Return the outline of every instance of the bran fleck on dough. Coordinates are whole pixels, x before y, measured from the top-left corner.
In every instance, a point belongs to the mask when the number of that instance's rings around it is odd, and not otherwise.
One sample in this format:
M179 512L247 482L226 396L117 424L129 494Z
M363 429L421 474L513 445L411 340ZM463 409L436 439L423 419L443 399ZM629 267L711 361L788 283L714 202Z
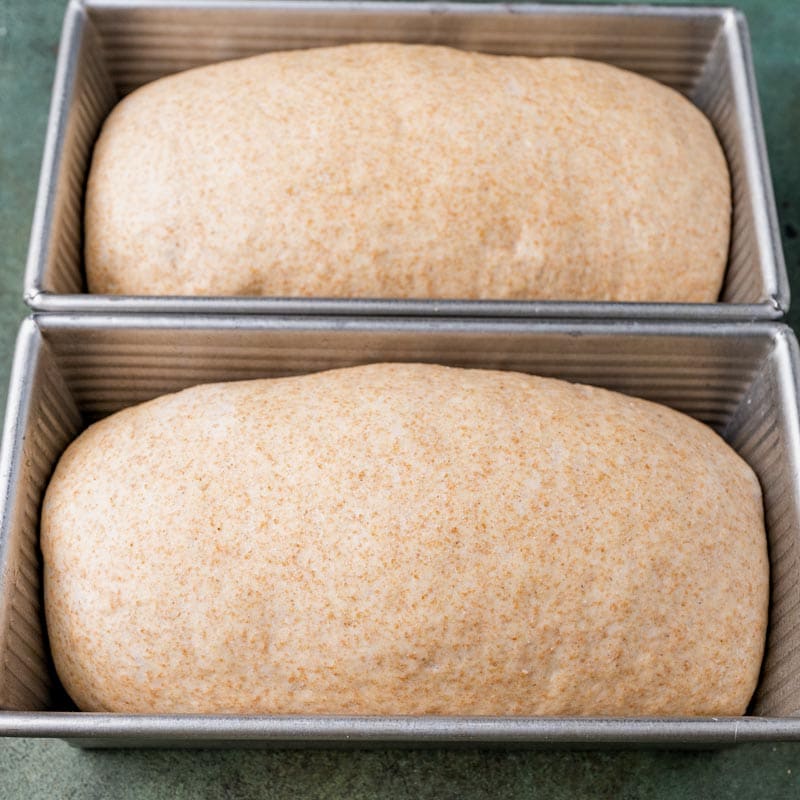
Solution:
M744 712L757 681L765 637L768 597L768 563L759 483L751 470L710 428L668 408L605 390L509 372L454 369L422 364L381 364L290 378L199 386L118 412L87 429L63 454L45 496L41 529L48 631L58 674L79 708L90 711L155 712L530 715L736 715Z
M137 295L245 295L325 297L508 299L712 302L718 299L727 259L731 211L730 182L725 158L708 119L683 96L657 82L605 64L572 59L495 56L437 46L364 44L268 54L204 67L160 79L133 92L112 111L95 146L86 194L84 255L90 292Z

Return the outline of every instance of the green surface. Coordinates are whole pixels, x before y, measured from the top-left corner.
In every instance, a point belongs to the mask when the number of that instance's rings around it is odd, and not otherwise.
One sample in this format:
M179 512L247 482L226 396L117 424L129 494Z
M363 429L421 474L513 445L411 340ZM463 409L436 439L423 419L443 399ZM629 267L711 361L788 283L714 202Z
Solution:
M58 741L0 740L0 798L105 798L341 797L460 798L507 797L548 798L733 797L800 798L800 744L744 746L717 752L683 753L633 751L604 753L468 751L297 752L293 751L139 751L79 752ZM63 6L62 0L0 0L0 329L0 387L7 384L15 329L25 310L19 299ZM800 128L800 0L740 0L749 21L784 247L795 301L790 319L797 331L800 321L800 166L797 133Z

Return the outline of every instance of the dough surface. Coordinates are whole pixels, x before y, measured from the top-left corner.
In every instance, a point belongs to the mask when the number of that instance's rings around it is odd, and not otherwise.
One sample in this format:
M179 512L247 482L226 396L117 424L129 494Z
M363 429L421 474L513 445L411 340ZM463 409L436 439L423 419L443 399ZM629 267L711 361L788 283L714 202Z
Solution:
M737 715L744 712L758 679L767 622L768 567L759 483L750 468L711 429L666 407L595 388L513 373L408 364L381 364L291 378L200 386L121 411L88 428L63 454L46 494L41 527L48 632L58 674L79 708L90 711L494 715Z
M173 295L584 300L711 302L718 299L727 258L731 210L730 182L725 158L709 121L686 98L664 85L605 64L574 59L495 56L425 45L364 44L275 53L204 67L160 79L128 95L108 116L94 151L85 205L85 262L90 292L137 295Z

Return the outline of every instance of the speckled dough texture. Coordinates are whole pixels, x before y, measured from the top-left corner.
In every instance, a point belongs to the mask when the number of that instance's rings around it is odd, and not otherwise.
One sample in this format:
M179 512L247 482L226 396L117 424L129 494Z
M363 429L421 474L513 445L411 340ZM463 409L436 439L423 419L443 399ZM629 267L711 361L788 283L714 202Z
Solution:
M64 452L47 491L41 527L48 634L59 675L79 708L90 711L494 715L735 715L743 713L757 681L764 643L768 600L768 567L759 483L748 466L711 429L670 409L600 389L519 374L418 365L382 364L292 378L200 386L122 411L90 427Z
M525 299L712 302L719 296L727 257L731 210L730 183L725 159L708 119L682 95L651 80L601 63L562 58L502 57L431 46L368 44L269 54L196 69L148 84L123 100L110 114L94 149L85 206L85 262L90 292L137 295L240 295L402 298Z

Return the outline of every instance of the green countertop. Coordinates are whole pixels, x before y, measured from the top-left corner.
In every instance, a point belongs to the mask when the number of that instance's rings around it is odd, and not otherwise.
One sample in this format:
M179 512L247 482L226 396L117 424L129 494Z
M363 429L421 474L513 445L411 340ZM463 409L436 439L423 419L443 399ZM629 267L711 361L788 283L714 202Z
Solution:
M715 752L622 751L618 752L432 751L80 751L51 740L0 739L0 798L121 798L334 797L466 798L491 797L562 798L800 797L800 744L751 745ZM15 331L24 313L21 288L64 0L0 0L0 327L0 385L7 385ZM739 0L749 22L784 247L794 298L800 298L800 160L797 153L800 124L800 0ZM800 300L796 300L789 320L797 331L800 324ZM0 394L0 411L6 398Z

